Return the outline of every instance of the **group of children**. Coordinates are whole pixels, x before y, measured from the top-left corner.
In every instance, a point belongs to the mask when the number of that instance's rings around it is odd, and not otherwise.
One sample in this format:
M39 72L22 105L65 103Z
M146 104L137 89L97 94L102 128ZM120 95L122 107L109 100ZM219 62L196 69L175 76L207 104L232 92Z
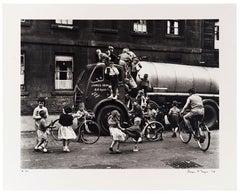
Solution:
M112 137L112 142L109 148L110 152L114 152L114 147L116 144L116 148L115 153L121 153L120 148L120 143L126 141L129 137L133 138L135 142L135 147L134 145L133 151L139 151L138 144L138 143L142 141L142 137L144 134L143 125L144 117L148 118L150 122L155 121L158 113L156 109L153 108L152 104L148 104L145 108L141 107L138 101L134 99L132 110L129 112L132 117L133 126L126 128L122 128L120 124L120 120L121 118L119 112L115 110L112 111L111 114L108 119L109 128L110 134ZM179 125L179 121L180 111L178 107L177 106L177 101L173 101L172 107L169 111L168 114L172 128L172 133L173 131L172 137L177 137L177 135L176 135ZM155 136L150 136L150 134L149 133L147 137L153 137ZM163 140L162 135L160 139L161 140Z
M97 62L102 62L106 64L105 74L111 85L110 86L111 95L108 97L111 98L117 99L118 95L118 79L119 73L118 69L114 66L114 64L118 64L123 67L124 71L124 74L125 78L129 78L129 75L135 82L136 80L137 74L138 72L142 67L136 54L128 49L129 48L125 48L121 51L123 52L117 56L114 52L114 47L110 45L105 53L98 49L96 51L97 58Z
M62 113L61 113L59 118L59 122L61 126L58 131L58 139L62 140L63 144L63 151L66 152L70 152L69 146L70 142L70 140L75 140L77 137L72 127L74 118L76 118L81 122L85 120L88 116L92 116L85 110L84 103L80 103L77 113L73 114L72 113L72 108L69 106L64 106ZM34 146L34 151L37 151L47 153L49 152L47 148L48 140L48 136L50 133L50 128L54 126L52 122L48 123L48 110L45 106L45 100L42 96L38 100L38 106L34 109L33 114L33 118L35 121L35 128L37 136L36 143L35 148Z
M135 143L133 151L139 151L138 144L140 142L143 135L142 126L144 116L149 118L150 121L155 121L158 113L152 106L151 104L147 104L146 108L141 107L138 100L134 100L132 109L130 112L133 125L127 128L122 128L120 124L120 115L117 110L113 110L108 118L109 130L112 137L112 142L109 148L110 152L121 153L120 148L120 142L126 141L126 139L130 137L134 139ZM58 131L58 137L63 143L63 152L70 152L69 145L71 140L73 140L77 138L76 134L72 127L74 118L78 118L78 121L83 122L87 117L91 116L85 109L84 103L80 103L78 112L72 115L72 108L69 106L64 106L62 114L60 114L59 122L61 126ZM42 96L38 100L38 106L34 110L33 114L33 118L35 121L35 126L37 137L37 141L34 150L46 153L49 152L47 148L48 140L48 136L50 133L49 129L53 126L52 123L47 121L48 114L48 110L45 106L45 100ZM178 122L180 111L177 106L177 101L173 101L173 107L169 111L168 115L170 119L173 129L173 133L172 137L176 137L176 133L178 128ZM116 145L116 151L113 150Z

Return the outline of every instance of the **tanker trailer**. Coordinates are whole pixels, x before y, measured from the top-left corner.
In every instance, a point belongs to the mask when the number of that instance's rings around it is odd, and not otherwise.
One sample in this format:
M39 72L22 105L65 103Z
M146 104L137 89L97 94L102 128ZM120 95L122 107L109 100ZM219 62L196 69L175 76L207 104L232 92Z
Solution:
M219 82L218 80L219 68L207 67L185 65L165 63L147 62L141 61L142 68L139 72L140 77L143 77L144 74L149 74L148 78L153 89L153 92L149 92L148 95L150 99L156 102L156 103L165 107L165 114L171 106L173 100L177 100L180 104L180 108L184 105L188 96L188 90L194 87L196 91L203 99L205 110L205 116L204 120L210 129L216 127L219 121ZM139 78L136 80L139 82Z

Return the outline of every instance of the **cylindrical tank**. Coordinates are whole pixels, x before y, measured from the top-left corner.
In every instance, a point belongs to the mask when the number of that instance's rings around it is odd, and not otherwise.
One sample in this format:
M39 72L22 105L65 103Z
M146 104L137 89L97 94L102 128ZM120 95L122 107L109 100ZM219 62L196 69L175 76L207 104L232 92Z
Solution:
M218 68L208 67L195 66L175 64L165 63L147 62L141 61L142 69L138 72L142 78L144 74L149 74L148 78L153 88L162 88L165 92L174 93L187 93L190 88L195 87L197 93L210 94L218 94L219 92L218 78L219 70Z

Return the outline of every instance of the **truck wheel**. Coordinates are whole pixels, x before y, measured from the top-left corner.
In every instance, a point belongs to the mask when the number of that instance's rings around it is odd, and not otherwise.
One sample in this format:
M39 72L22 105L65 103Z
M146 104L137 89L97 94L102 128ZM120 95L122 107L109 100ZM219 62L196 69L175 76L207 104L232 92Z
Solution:
M209 129L210 130L214 129L216 127L218 120L218 113L216 109L210 104L204 104L205 112L204 118L204 122L207 126Z
M107 121L109 116L113 110L117 110L120 113L122 121L121 119L120 122L122 122L126 121L126 113L124 113L124 112L120 107L113 105L110 105L102 107L100 111L98 113L97 117L97 121L100 126L101 134L105 135L109 135L109 127Z

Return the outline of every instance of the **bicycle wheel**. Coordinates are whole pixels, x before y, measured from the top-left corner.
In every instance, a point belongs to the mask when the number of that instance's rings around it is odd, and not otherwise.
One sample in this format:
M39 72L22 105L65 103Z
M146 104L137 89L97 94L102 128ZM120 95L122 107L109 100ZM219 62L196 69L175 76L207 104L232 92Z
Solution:
M199 146L202 151L207 151L210 145L210 143L211 137L210 132L207 126L203 123L201 123L199 127L201 127L201 128L203 135L204 136L199 137L199 139L197 141Z
M161 139L162 139L162 135L164 128L164 127L160 122L156 121L151 121L153 122L149 122L144 128L145 133L144 134L146 138L149 141L153 141L151 142L157 141Z
M55 140L60 141L60 139L58 139L58 130L60 129L61 125L59 122L59 119L57 119L53 122L52 127L50 130L52 136Z
M97 142L100 136L100 128L98 124L94 121L90 120L87 120L79 126L79 140L80 140L85 143L88 144L93 144Z
M188 141L190 141L192 136L185 124L184 121L181 121L179 125L179 136L182 142L186 144L190 142Z

